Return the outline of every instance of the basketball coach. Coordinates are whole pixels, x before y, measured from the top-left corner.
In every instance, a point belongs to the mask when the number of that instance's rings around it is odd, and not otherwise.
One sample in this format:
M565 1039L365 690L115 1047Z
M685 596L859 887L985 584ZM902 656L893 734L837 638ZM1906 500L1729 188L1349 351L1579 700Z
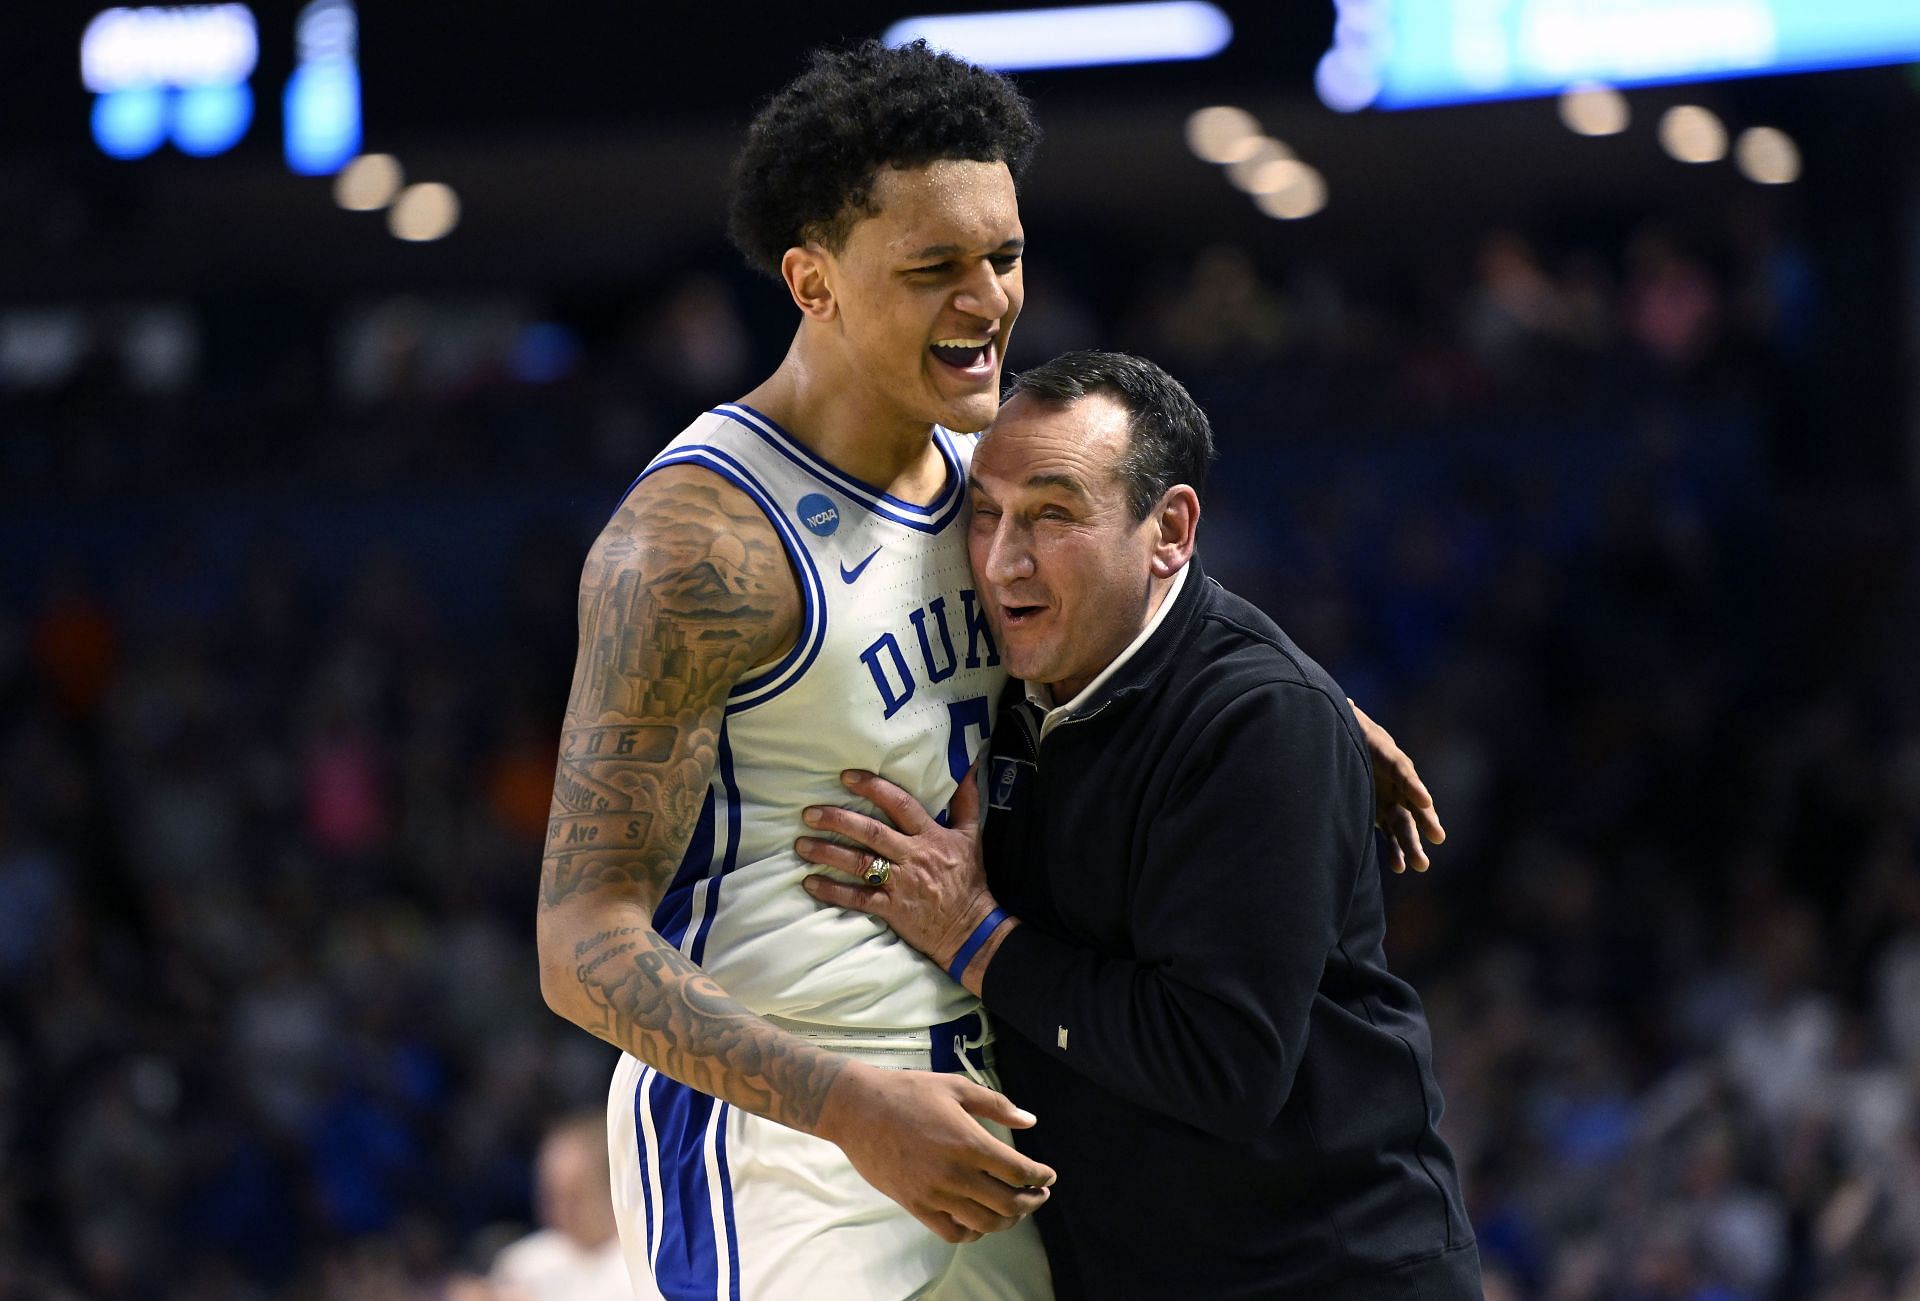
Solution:
M847 773L849 792L878 806L887 823L841 808L809 809L800 853L834 872L807 878L816 899L873 914L983 998L999 1034L995 1054L1004 1086L1040 1119L1017 1142L1060 1176L1038 1217L1059 1297L1313 1298L1317 1301L1479 1301L1479 1263L1451 1155L1435 1129L1441 1110L1426 1019L1415 992L1387 969L1370 763L1344 692L1263 613L1205 577L1193 552L1212 432L1185 389L1151 362L1115 353L1075 353L1022 374L972 462L970 560L998 650L1014 678L994 726L984 782L963 784L947 827L879 775Z

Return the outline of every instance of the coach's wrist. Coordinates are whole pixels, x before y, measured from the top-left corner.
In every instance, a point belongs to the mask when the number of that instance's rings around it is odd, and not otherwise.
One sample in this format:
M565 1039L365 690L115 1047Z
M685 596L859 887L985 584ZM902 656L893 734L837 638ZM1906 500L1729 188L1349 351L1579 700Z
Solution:
M982 887L977 894L950 914L951 919L941 925L937 940L922 949L923 954L945 970L951 970L956 959L984 921L996 912L1003 912L992 895Z
M1019 920L996 907L983 922L990 919L993 923L974 951L957 971L952 969L959 956L949 963L949 973L966 989L977 997L983 997L984 976L996 953L1012 930L1020 924Z

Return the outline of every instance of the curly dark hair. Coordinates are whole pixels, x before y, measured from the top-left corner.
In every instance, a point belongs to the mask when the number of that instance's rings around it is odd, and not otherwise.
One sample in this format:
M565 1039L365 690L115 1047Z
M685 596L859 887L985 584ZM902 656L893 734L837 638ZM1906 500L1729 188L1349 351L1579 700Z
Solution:
M815 50L806 71L775 95L756 117L734 162L729 235L752 266L778 279L785 250L812 239L837 253L857 219L873 214L872 185L881 167L911 168L946 159L1005 162L1017 183L1029 162L1041 135L1027 100L1005 77L915 42L894 49L873 39L847 50Z

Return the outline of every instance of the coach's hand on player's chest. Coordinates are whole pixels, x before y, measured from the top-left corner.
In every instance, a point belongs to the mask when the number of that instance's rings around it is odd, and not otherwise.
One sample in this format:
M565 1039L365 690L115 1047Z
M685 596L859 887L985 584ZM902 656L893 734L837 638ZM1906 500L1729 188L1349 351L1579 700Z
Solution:
M892 824L839 806L814 806L804 811L807 826L853 843L804 836L796 842L796 852L805 860L844 875L815 874L803 883L813 898L880 918L914 948L945 968L981 920L994 910L981 855L978 787L971 774L960 783L944 826L905 790L874 774L852 770L841 776L850 793L872 802Z

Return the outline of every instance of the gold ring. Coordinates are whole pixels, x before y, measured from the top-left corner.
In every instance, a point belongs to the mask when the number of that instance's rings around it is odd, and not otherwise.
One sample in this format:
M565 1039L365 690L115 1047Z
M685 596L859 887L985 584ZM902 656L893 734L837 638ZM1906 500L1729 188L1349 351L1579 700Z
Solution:
M882 857L874 856L869 861L864 874L864 880L869 886L880 887L886 886L895 865Z

